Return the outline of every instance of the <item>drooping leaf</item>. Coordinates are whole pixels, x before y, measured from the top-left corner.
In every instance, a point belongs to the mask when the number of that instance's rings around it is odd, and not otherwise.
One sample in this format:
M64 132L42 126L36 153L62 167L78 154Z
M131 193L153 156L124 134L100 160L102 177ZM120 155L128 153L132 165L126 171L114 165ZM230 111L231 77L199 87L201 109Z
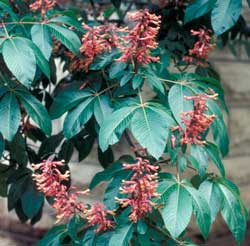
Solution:
M56 246L61 245L61 242L64 237L65 237L66 231L66 226L64 225L58 225L49 230L47 234L43 237L43 239L38 242L38 246Z
M76 33L75 32L64 27L53 23L46 24L49 28L51 32L62 44L66 46L69 50L78 55L80 55L80 51L79 51L81 44L80 40Z
M13 141L12 140L17 132L20 124L21 119L21 115L18 103L14 94L12 93L8 93L7 92L0 102L0 113L1 117L0 122L0 131L4 137L5 138L9 141Z
M4 41L3 46L2 52L4 61L8 68L17 79L18 80L24 85L28 87L30 87L34 79L36 71L36 58L34 53L25 40L26 39L18 38L11 38Z
M35 184L30 183L27 187L26 191L23 194L21 198L22 207L25 214L28 218L32 218L38 213L42 206L44 201L44 197L43 194L37 191L34 186Z
M113 235L111 237L109 242L109 246L128 246L133 233L133 224L127 224L129 225L124 225L117 228Z
M220 150L222 154L222 156L224 156L228 153L229 149L229 139L226 125L223 118L223 115L219 107L215 101L207 99L207 103L209 110L210 113L215 115L216 116L214 120L211 125L211 127L214 139Z
M212 11L211 16L211 20L213 29L216 35L220 35L226 31L230 28L236 23L240 16L242 8L242 1L232 0L217 0Z
M208 13L214 6L216 0L196 0L191 4L189 4L187 8L186 8L184 21L187 23L204 15Z
M19 92L21 91L16 91L17 97L19 98L25 109L28 114L37 125L38 123L38 125L45 134L50 135L51 135L52 127L51 120L49 115L46 109L41 102L28 92L23 92L25 91Z
M172 86L169 92L168 98L168 102L171 110L176 120L180 126L184 129L185 129L185 125L183 123L181 119L181 113L193 110L193 104L192 100L187 100L183 97L188 96L192 95L191 94L190 90L186 87L182 85L177 84L177 85Z
M169 129L171 126L171 122L169 122L169 118L172 118L161 108L156 108L154 103L154 107L151 105L142 106L137 109L132 119L130 127L133 135L140 144L145 148L147 148L148 152L158 159L163 153L169 136Z
M199 168L198 171L200 176L204 176L206 172L208 164L208 157L205 148L203 146L192 144L190 154L196 159L199 164Z
M84 124L90 119L93 114L94 98L96 97L89 97L84 101L82 102L72 110L68 113L65 119L63 127L64 134L67 139L71 138L80 132Z
M50 32L47 26L43 24L36 24L32 26L31 30L31 34L32 40L39 48L43 54L46 59L49 60L52 50L52 40Z
M124 70L126 69L127 65L127 63L121 62L114 62L110 67L109 73L109 77L112 79L119 78L124 74Z
M193 204L194 213L196 218L197 224L201 231L204 238L206 239L208 236L210 230L211 222L211 215L210 208L206 200L199 191L192 187L186 186L185 187L185 188L192 198Z
M242 213L242 209L239 201L237 197L235 197L231 191L225 186L221 184L219 184L219 188L223 197L221 212L222 216L233 234L236 240L239 242L243 241L245 235L246 229L246 220L243 214Z
M192 201L191 197L185 188L183 188L180 184L176 184L174 189L168 197L168 198L165 205L160 211L166 227L170 234L173 238L177 238L186 228L191 218L192 212Z
M213 182L207 180L203 182L202 183L199 188L200 193L203 194L203 195L207 202L210 208L211 214L211 223L213 223L220 208L221 204L221 196L220 192L218 188Z
M50 19L49 18L49 23L56 23L65 24L69 26L70 27L74 27L78 30L82 32L85 31L82 26L76 19L65 15L60 15L62 16L57 16Z
M207 142L205 146L205 149L208 155L212 162L216 165L222 176L225 176L225 169L220 157L218 148L217 147L217 146L209 142Z
M119 140L119 138L128 125L129 124L134 112L138 107L136 106L131 106L127 107L124 107L119 109L115 111L109 116L107 118L104 122L100 129L99 136L99 145L103 152L104 151L109 147L107 146L117 143Z
M91 96L93 94L89 91L76 89L72 89L72 91L69 87L69 89L61 91L55 98L53 103L50 109L50 114L52 119L54 119L58 118L62 115L69 110L70 110L76 106L81 102L85 100L86 98Z
M97 123L98 121L99 126L101 126L105 120L106 117L112 113L112 111L110 99L107 95L102 95L100 96L96 96L96 98L94 104L94 113Z
M133 77L132 84L133 89L136 89L142 85L144 81L144 78L141 76L143 75L137 74Z

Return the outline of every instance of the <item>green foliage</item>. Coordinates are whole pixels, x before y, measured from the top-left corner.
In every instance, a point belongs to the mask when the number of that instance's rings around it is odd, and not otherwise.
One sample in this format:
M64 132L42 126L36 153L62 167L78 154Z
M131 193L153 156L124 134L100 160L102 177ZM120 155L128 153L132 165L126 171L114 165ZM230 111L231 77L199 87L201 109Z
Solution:
M70 8L66 5L55 6L44 15L39 11L33 12L21 1L0 0L0 115L0 195L7 198L9 211L14 210L21 221L34 224L41 219L45 200L53 204L53 197L45 197L37 188L32 176L31 166L49 158L57 160L65 160L65 166L58 168L64 172L69 171L71 158L76 150L80 162L94 152L103 170L95 174L88 187L91 191L99 185L104 187L103 202L105 208L114 212L107 216L115 225L109 230L96 233L97 226L89 224L83 212L71 217L65 225L54 226L37 245L42 246L120 246L195 245L188 239L187 230L192 214L205 241L219 212L238 243L244 240L248 216L248 212L241 198L237 186L226 178L226 172L221 158L229 153L229 139L224 118L224 111L228 113L223 90L219 76L208 61L204 66L184 62L183 57L188 56L199 38L192 35L191 30L214 29L209 35L224 45L229 44L233 51L237 50L233 42L236 37L246 37L242 42L249 54L247 27L241 14L242 2L238 0L196 0L176 5L172 3L154 10L156 15L161 15L162 22L157 38L158 48L147 47L147 42L153 37L148 33L135 44L145 58L151 54L154 58L159 57L159 62L138 62L134 59L133 47L126 62L116 61L122 56L121 41L117 47L109 46L113 37L118 40L129 37L127 32L118 31L117 36L111 36L107 33L102 34L103 41L93 46L90 40L100 42L97 29L93 36L88 36L88 28L80 22L85 22L90 28L102 25L98 16L105 16L105 24L109 22L115 12L119 18L118 25L124 26L124 18L129 7L126 2L114 0L102 13L97 11L95 1L90 1L94 13L90 20L88 11ZM135 171L127 166L137 163L139 157L149 161L152 166L158 166L157 173L159 177L149 175L150 182L141 184L140 192L148 186L153 189L152 181L157 178L156 193L151 197L150 210L136 221L131 221L132 205L122 206L118 199L133 199L138 198L121 191L128 184L134 184ZM214 117L212 123L198 136L192 136L192 131L185 136L188 124L183 121L184 113L197 111L197 102L188 97L206 94L204 103L208 106L202 113ZM125 155L117 158L117 148L121 152L120 143L133 152L133 156ZM186 169L192 169L194 176L184 180ZM54 129L54 120L64 121L60 129ZM217 167L216 173L208 172L210 163ZM170 166L171 173L163 173L166 166ZM71 179L62 184L70 188ZM217 100L212 99L213 92L217 94ZM145 178L148 169L140 174ZM191 121L191 130L197 130ZM188 138L188 143L184 143L183 137ZM141 203L139 209L143 209L145 204ZM126 44L134 44L134 39ZM90 39L86 45L86 37Z

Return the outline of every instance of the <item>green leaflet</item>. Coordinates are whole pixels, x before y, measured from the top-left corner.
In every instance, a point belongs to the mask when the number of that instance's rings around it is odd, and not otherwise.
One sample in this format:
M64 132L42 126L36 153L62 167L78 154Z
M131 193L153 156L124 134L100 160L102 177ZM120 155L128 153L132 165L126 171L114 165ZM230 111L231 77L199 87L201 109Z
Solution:
M221 198L222 198L219 190L217 186L217 185L210 181L207 180L203 182L202 183L199 188L199 191L203 196L206 200L210 208L211 214L211 223L213 223L220 208L221 204Z
M133 224L127 224L129 225L125 225L118 227L111 237L109 242L108 246L128 246L129 244L129 242L132 236L133 230Z
M81 45L81 43L79 38L75 32L64 27L53 23L46 24L49 28L52 34L63 44L71 51L77 55L81 55L79 50Z
M106 95L102 95L100 96L96 96L96 98L94 104L94 113L97 123L98 121L99 126L101 126L105 120L106 117L112 113L111 103L110 98Z
M43 54L36 44L27 39L23 39L29 46L33 51L36 59L36 62L38 66L41 70L47 77L49 80L50 78L50 67L48 62Z
M229 139L227 130L226 125L223 118L223 115L217 103L212 100L208 99L207 102L207 103L209 110L210 113L215 115L216 117L212 123L211 126L213 137L220 150L222 154L222 156L224 156L228 153L229 149Z
M36 185L33 183L32 183L28 185L26 190L23 194L21 198L22 207L25 214L28 218L33 218L40 210L43 205L44 199L44 197L42 193L38 192L34 186Z
M232 233L237 241L239 242L243 241L245 235L246 229L246 220L243 214L242 215L242 210L241 205L237 197L225 186L221 184L218 185L218 186L220 190L223 197L221 212L222 216L227 224Z
M9 141L12 141L14 137L18 130L20 123L21 119L21 115L18 103L16 98L14 94L12 93L8 93L1 99L0 104L0 113L1 117L0 122L0 131L4 137L5 138Z
M160 108L155 112L154 107L148 106L139 107L136 111L132 119L131 124L131 130L134 136L139 143L149 151L154 157L158 159L163 153L169 136L169 129L170 125L167 118L164 117L164 113L159 113Z
M4 61L8 68L12 73L21 83L27 87L30 87L34 79L36 71L36 57L32 49L28 44L25 39L21 38L12 38L4 41L3 46L2 52Z
M185 11L185 15L184 22L187 23L202 16L206 14L214 7L216 0L196 0L191 4L189 4Z
M68 113L65 119L63 127L64 134L67 139L71 138L80 132L84 124L90 119L93 114L93 109L95 96L94 98L93 96L86 99L86 100L82 102L70 111Z
M127 127L131 120L134 111L139 107L135 105L135 106L124 107L119 109L115 111L107 118L103 124L100 129L99 136L99 142L100 148L104 151L109 147L107 146L117 143L119 140L119 138L123 132Z
M208 157L205 148L203 146L197 145L192 144L191 147L190 153L197 161L199 163L198 170L200 176L204 176L206 172L208 165Z
M41 102L28 92L22 91L16 91L15 93L20 100L29 116L33 119L35 123L37 123L43 132L48 135L51 135L52 127L51 120L49 115L46 109Z
M191 94L191 92L186 86L177 84L173 86L172 86L169 92L168 98L168 102L171 110L175 118L179 125L183 128L185 128L185 126L182 122L181 117L180 119L181 113L193 110L193 104L192 100L187 100L183 97L186 96L190 96Z
M173 238L177 238L186 228L191 218L192 212L192 200L189 194L185 188L179 184L176 184L173 190L169 195L166 201L166 203L164 207L160 210L165 225L167 229Z
M31 30L31 34L32 40L39 48L43 54L46 59L49 60L52 50L52 40L51 35L49 29L46 25L42 24L36 24L32 26Z
M205 150L212 162L216 165L222 176L225 176L225 169L220 157L219 151L216 145L213 144L209 142L208 141L205 145Z
M57 16L50 19L49 18L49 23L53 23L58 24L56 23L65 24L69 26L69 27L73 26L74 27L78 30L82 32L85 32L85 30L79 22L75 19L68 16L60 15L62 16Z
M50 109L50 114L52 119L54 119L58 118L63 115L63 114L69 110L70 110L76 106L81 102L85 100L86 98L91 96L92 95L93 95L90 91L86 90L81 90L73 88L70 88L63 90L56 96L52 105Z
M236 23L240 16L242 8L242 1L234 0L217 0L212 11L211 16L211 20L213 29L216 35L220 35L226 31L230 28Z
M211 219L210 208L206 200L199 191L192 187L185 186L185 188L192 198L193 204L194 213L196 218L197 224L201 231L204 238L206 239L208 236L211 224Z

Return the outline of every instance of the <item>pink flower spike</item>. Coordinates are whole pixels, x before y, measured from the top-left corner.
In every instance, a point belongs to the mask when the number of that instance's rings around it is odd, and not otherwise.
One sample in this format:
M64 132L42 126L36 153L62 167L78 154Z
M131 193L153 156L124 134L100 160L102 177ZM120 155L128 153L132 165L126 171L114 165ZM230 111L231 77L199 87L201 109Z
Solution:
M90 209L86 209L84 213L90 225L95 226L97 226L96 233L97 233L109 230L113 228L115 224L113 220L107 219L107 216L110 215L114 216L115 215L113 211L109 210L106 210L103 204L99 203L95 203Z
M159 167L151 165L149 161L141 158L137 158L137 162L134 164L123 164L124 169L130 169L134 172L130 180L126 180L122 181L122 186L120 189L120 194L125 194L128 196L125 198L116 198L117 202L123 207L131 206L132 211L129 217L131 221L135 222L140 218L144 217L147 213L152 211L152 208L156 205L151 201L153 197L158 197L156 190L158 183L158 176L157 172Z

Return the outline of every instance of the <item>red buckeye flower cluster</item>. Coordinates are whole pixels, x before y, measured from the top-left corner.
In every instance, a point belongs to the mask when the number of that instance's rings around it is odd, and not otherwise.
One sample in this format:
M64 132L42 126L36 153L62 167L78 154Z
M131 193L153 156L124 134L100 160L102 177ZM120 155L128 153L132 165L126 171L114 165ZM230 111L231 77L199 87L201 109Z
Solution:
M56 0L36 0L34 3L30 4L30 9L33 11L41 11L41 15L44 16L48 10L52 9L55 5L56 4Z
M111 49L115 47L119 47L119 42L120 44L121 39L118 34L118 33L123 31L124 30L118 28L115 24L108 24L102 25L95 27L91 27L83 23L83 27L87 30L87 33L83 36L82 41L82 45L80 49L81 53L83 53L84 57L84 70L87 72L90 64L92 63L95 57L105 51L111 51Z
M184 130L183 130L179 128L182 132L181 144L186 144L190 143L202 145L206 142L201 140L203 139L202 138L201 134L205 132L209 127L215 118L215 115L208 115L204 112L208 110L208 108L206 103L206 99L208 98L212 99L216 99L217 95L217 94L210 95L206 94L198 94L194 96L185 96L186 101L187 100L193 100L194 102L194 110L182 113L181 116L182 121L185 125L186 126Z
M159 57L155 57L151 56L151 49L157 48L158 44L156 41L156 37L160 28L161 17L154 14L150 14L146 8L145 10L138 11L134 13L129 13L128 15L129 19L135 22L135 26L129 31L128 36L124 37L125 46L121 48L123 55L117 60L123 62L130 61L134 63L136 62L144 64L147 64L151 62L155 62L159 60Z
M157 172L159 167L157 166L151 165L149 161L141 158L137 158L137 162L134 164L128 164L124 163L123 165L124 169L129 169L133 171L133 174L130 180L123 180L121 189L120 194L126 194L128 198L116 198L117 202L123 207L131 206L131 213L129 217L131 221L137 222L136 221L146 215L147 213L152 211L152 209L156 204L152 202L152 198L158 197L156 190L158 183L158 176Z
M209 53L214 49L215 45L212 43L211 30L205 30L201 28L197 31L193 30L191 30L191 34L194 36L197 36L199 40L195 43L193 48L189 50L189 55L184 57L183 56L183 61L187 62L191 64L195 64L201 66L205 66L206 64L205 62L208 58Z
M84 213L90 225L95 226L97 226L97 229L94 231L97 233L104 231L106 231L112 229L115 225L114 221L107 219L108 214L109 215L114 216L115 214L114 212L110 210L106 210L103 204L99 203L95 203L90 209L86 209Z
M57 216L57 223L78 213L85 215L91 226L97 226L96 232L98 233L113 228L114 224L112 220L107 219L107 215L114 215L114 212L109 210L105 210L105 207L101 204L96 204L89 208L83 203L78 201L79 196L88 194L90 190L80 191L76 191L74 187L67 188L63 183L63 181L68 181L70 174L67 170L63 175L59 169L64 165L64 161L52 161L52 159L49 159L38 164L31 164L34 171L33 178L36 184L38 190L42 192L46 196L54 197L54 201L52 207L56 210Z

